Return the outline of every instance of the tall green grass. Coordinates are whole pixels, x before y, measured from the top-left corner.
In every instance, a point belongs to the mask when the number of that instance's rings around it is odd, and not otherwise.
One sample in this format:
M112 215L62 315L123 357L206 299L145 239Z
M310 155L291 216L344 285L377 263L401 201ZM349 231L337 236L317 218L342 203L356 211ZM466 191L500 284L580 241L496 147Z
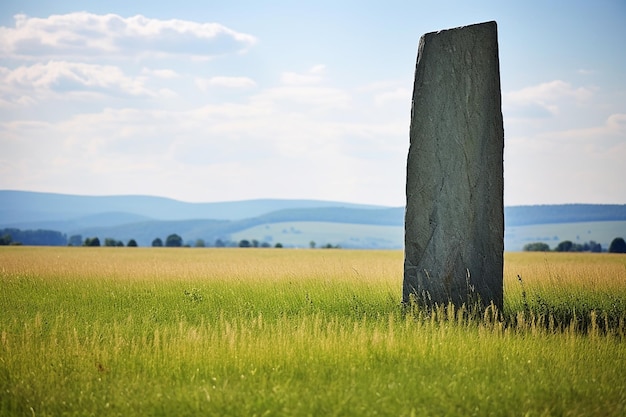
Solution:
M521 319L556 328L573 327L584 332L590 330L623 335L626 328L626 257L618 254L534 253L508 253L506 257L505 276L505 294L506 298L505 317L514 322Z
M498 319L491 316L471 317L447 305L431 314L401 308L402 253L381 251L144 249L118 248L1 248L0 261L0 415L385 415L623 415L626 411L626 347L624 337L626 259L607 255L567 257L550 254L507 254L505 270L505 310ZM595 316L598 324L605 315L613 321L605 327L579 325L577 314ZM558 308L581 313L560 315Z

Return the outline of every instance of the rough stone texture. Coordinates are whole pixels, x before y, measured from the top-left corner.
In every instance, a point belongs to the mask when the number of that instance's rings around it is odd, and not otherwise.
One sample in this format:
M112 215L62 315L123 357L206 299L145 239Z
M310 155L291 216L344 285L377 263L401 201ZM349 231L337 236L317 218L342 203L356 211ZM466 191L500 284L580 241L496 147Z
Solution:
M503 176L503 154L504 140L496 21L424 34L420 40L415 75L407 167L405 231L405 251L403 301L408 302L414 296L419 304L430 306L452 303L458 306L479 301L484 307L493 302L501 311L503 302L503 253L504 249Z

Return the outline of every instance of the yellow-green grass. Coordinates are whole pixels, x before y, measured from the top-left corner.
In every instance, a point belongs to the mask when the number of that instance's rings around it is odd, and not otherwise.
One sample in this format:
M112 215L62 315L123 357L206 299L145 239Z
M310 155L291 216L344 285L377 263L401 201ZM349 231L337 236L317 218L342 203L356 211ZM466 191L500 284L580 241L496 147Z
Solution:
M9 247L0 249L0 415L395 415L623 415L626 411L626 324L626 256L507 253L505 259L505 310L500 321L487 317L468 320L458 314L414 314L401 307L402 251L103 248L43 248ZM588 325L580 326L581 314Z
M507 253L505 259L505 312L511 317L521 310L544 322L555 320L557 325L575 325L579 328L585 329L592 325L592 320L597 320L597 325L604 330L624 329L626 317L626 256L619 254L542 253L525 253Z

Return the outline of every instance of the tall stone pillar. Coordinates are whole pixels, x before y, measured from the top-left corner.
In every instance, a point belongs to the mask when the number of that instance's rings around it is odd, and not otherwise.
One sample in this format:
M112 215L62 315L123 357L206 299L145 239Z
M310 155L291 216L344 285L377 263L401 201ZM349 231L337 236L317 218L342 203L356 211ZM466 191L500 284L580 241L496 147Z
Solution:
M503 178L503 154L504 140L496 21L424 34L420 40L415 74L410 131L410 146L407 163L403 302L413 299L419 304L431 307L451 302L456 305L480 303L485 307L492 302L501 310L503 305L503 257L504 243Z

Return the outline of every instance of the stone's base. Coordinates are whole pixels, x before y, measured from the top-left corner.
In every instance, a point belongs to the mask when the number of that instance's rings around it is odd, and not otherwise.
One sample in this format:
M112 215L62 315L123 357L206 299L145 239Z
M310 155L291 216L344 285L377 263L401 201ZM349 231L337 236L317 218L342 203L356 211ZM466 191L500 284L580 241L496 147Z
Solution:
M429 305L453 303L459 305L478 302L488 306L492 301L501 310L503 303L503 256L504 244L503 179L503 158L504 136L502 115L497 34L497 26L494 21L480 24L425 34L420 40L416 67L410 130L410 146L407 163L405 234L405 252L403 300L408 303L413 296L418 303Z

